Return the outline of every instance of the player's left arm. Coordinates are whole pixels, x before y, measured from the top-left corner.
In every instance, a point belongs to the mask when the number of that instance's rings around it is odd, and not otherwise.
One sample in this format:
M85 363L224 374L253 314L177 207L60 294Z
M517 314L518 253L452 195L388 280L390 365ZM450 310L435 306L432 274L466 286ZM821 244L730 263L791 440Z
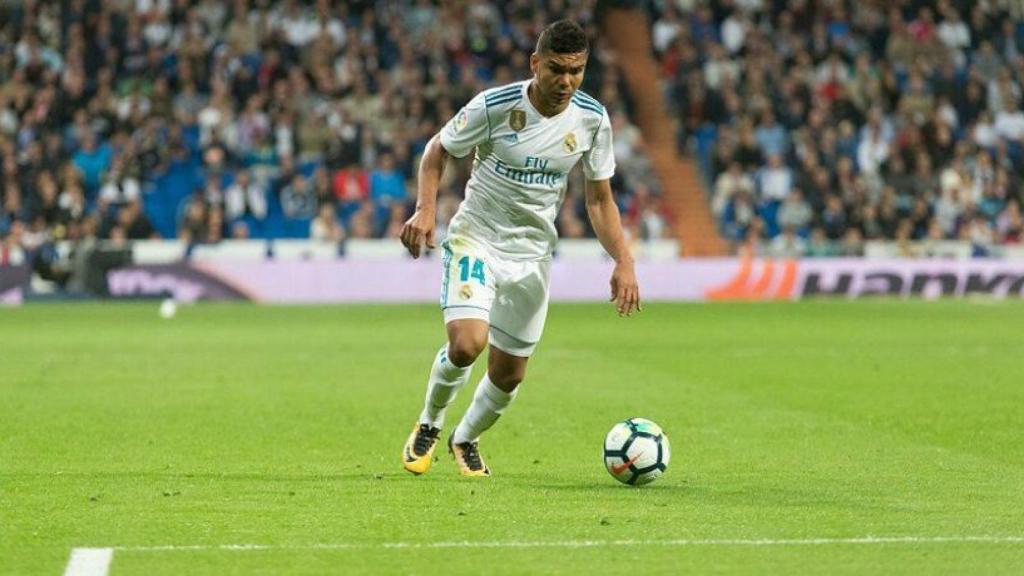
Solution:
M585 204L592 225L603 247L616 263L611 280L611 297L620 315L628 316L641 309L639 291L633 258L624 236L619 213L609 181L615 172L615 163L611 122L607 112L602 111L602 116L593 138L593 146L583 154L582 165L586 180L585 191Z
M641 310L638 282L636 277L634 261L623 232L619 213L610 184L610 180L587 180L585 188L585 203L588 215L599 240L606 251L616 262L610 283L611 287L611 299L615 304L620 315L630 316L633 312Z

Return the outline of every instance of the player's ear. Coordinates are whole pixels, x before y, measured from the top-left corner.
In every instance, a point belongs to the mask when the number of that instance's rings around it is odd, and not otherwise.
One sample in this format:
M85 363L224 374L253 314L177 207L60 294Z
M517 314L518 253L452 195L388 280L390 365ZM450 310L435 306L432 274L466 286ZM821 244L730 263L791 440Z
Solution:
M530 55L530 69L532 74L536 77L540 64L540 56L535 52Z

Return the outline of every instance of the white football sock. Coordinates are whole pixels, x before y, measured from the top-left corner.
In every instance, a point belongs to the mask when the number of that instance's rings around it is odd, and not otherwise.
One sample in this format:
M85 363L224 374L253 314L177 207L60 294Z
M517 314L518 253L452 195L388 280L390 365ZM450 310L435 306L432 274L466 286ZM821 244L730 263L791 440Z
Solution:
M458 367L449 360L447 351L449 346L445 343L435 357L429 377L424 409L418 421L422 424L428 424L439 429L443 426L446 409L455 397L458 391L466 382L470 375L472 366Z
M471 405L454 432L453 442L457 444L467 442L477 442L480 435L491 427L515 398L518 387L510 393L504 392L491 382L489 375L485 374L477 388Z

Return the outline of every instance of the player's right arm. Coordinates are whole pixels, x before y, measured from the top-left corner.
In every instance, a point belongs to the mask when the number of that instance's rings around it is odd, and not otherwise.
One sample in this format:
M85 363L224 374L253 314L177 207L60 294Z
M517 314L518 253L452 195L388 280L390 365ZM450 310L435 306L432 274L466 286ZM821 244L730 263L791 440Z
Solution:
M454 116L438 134L428 142L420 163L418 176L416 212L405 224L400 236L403 244L414 258L419 258L424 242L430 249L436 246L434 235L436 224L436 202L440 181L449 157L463 158L488 138L490 130L484 94L480 93Z
M435 135L428 143L421 160L418 173L417 199L416 210L404 225L400 236L403 244L414 258L418 258L423 244L432 249L436 247L434 232L436 224L436 201L439 184L449 155L440 142L439 135Z

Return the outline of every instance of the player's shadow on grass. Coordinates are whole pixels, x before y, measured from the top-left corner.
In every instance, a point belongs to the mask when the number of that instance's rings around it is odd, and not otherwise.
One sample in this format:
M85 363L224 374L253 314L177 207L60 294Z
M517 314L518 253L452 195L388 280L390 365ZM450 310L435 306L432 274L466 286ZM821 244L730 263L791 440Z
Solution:
M698 502L705 506L744 507L761 508L767 505L792 512L823 510L829 509L838 511L859 510L875 510L893 513L911 513L920 508L919 504L909 505L904 502L879 501L870 494L862 494L837 497L835 490L825 487L819 488L789 489L772 486L750 485L742 488L714 486L706 484L658 481L645 486L630 486L599 478L567 482L533 482L527 477L518 477L517 483L541 492L571 495L598 500L605 498L634 498L647 505L666 506L673 502L677 504Z
M582 495L592 494L596 491L612 493L648 492L652 491L664 494L676 492L681 495L687 493L689 487L672 483L660 483L656 482L645 486L632 486L619 483L609 478L596 478L592 480L584 480L560 483L554 482L534 482L525 477L519 477L515 480L532 488L548 491L578 493Z

